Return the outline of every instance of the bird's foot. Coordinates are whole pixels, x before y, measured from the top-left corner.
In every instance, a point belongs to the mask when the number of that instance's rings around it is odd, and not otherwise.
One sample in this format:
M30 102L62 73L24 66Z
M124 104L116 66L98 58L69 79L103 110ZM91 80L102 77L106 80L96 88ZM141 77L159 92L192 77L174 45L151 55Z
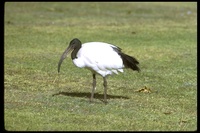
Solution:
M108 104L108 101L104 101L105 105Z

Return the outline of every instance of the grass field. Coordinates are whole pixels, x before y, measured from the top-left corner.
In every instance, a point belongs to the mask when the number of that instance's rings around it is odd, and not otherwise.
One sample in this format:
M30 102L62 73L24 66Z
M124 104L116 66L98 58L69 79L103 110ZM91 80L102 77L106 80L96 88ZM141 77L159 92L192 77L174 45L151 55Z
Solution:
M142 3L138 2L126 3L72 3L68 2L64 3L59 2L49 3L36 3L32 2L26 3L21 3L5 2L4 41L4 125L6 130L13 131L192 131L197 130L197 3ZM102 77L97 76L97 88L93 104L89 102L92 85L92 77L91 72L85 69L81 69L74 66L70 58L65 59L61 67L61 71L58 75L57 68L59 59L65 49L73 38L79 38L82 42L99 41L114 44L122 48L122 51L137 58L140 63L141 72L139 73L126 69L124 73L108 77L108 104L106 105L102 102L103 96L103 82ZM151 89L152 93L136 92L140 89L144 88L144 86Z

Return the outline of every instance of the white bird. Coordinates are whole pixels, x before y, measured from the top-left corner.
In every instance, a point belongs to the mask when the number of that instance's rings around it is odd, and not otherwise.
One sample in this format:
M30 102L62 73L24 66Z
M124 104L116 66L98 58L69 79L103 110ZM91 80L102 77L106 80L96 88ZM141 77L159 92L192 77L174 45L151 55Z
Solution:
M106 43L102 42L90 42L82 44L80 40L76 38L75 37L70 43L62 55L58 64L58 72L60 72L60 67L62 62L71 51L72 51L71 56L71 58L74 64L75 65L80 68L86 68L90 70L92 72L93 76L93 84L90 101L93 101L94 93L94 92L96 88L96 74L100 74L103 78L104 94L104 102L107 103L107 97L106 99L107 91L107 83L106 76L114 74L118 74L118 72L123 72L123 68L129 68L133 70L140 71L140 68L137 66L139 63L136 58L130 56L126 54L122 53L121 48L118 47L111 44Z

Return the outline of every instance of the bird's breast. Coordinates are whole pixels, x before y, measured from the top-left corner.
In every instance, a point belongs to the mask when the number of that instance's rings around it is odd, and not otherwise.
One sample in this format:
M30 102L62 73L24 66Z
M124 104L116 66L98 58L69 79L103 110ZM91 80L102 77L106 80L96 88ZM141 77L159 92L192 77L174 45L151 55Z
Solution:
M73 58L73 64L78 67L81 68L85 67L85 65L84 61L79 58L75 58L74 60Z

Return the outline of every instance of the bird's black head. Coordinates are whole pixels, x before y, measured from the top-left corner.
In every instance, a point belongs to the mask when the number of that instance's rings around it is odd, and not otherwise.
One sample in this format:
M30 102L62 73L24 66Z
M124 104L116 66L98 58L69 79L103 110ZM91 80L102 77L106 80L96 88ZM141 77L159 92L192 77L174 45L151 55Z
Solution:
M69 45L66 49L62 55L58 64L58 73L60 71L60 67L62 62L66 57L68 54L69 53L72 51L73 51L71 55L72 60L76 58L77 58L76 55L78 51L81 47L81 41L79 39L75 38L71 41L70 41Z
M72 49L76 49L76 48L81 46L81 41L79 39L75 38L74 39L70 41L68 48L70 47Z

